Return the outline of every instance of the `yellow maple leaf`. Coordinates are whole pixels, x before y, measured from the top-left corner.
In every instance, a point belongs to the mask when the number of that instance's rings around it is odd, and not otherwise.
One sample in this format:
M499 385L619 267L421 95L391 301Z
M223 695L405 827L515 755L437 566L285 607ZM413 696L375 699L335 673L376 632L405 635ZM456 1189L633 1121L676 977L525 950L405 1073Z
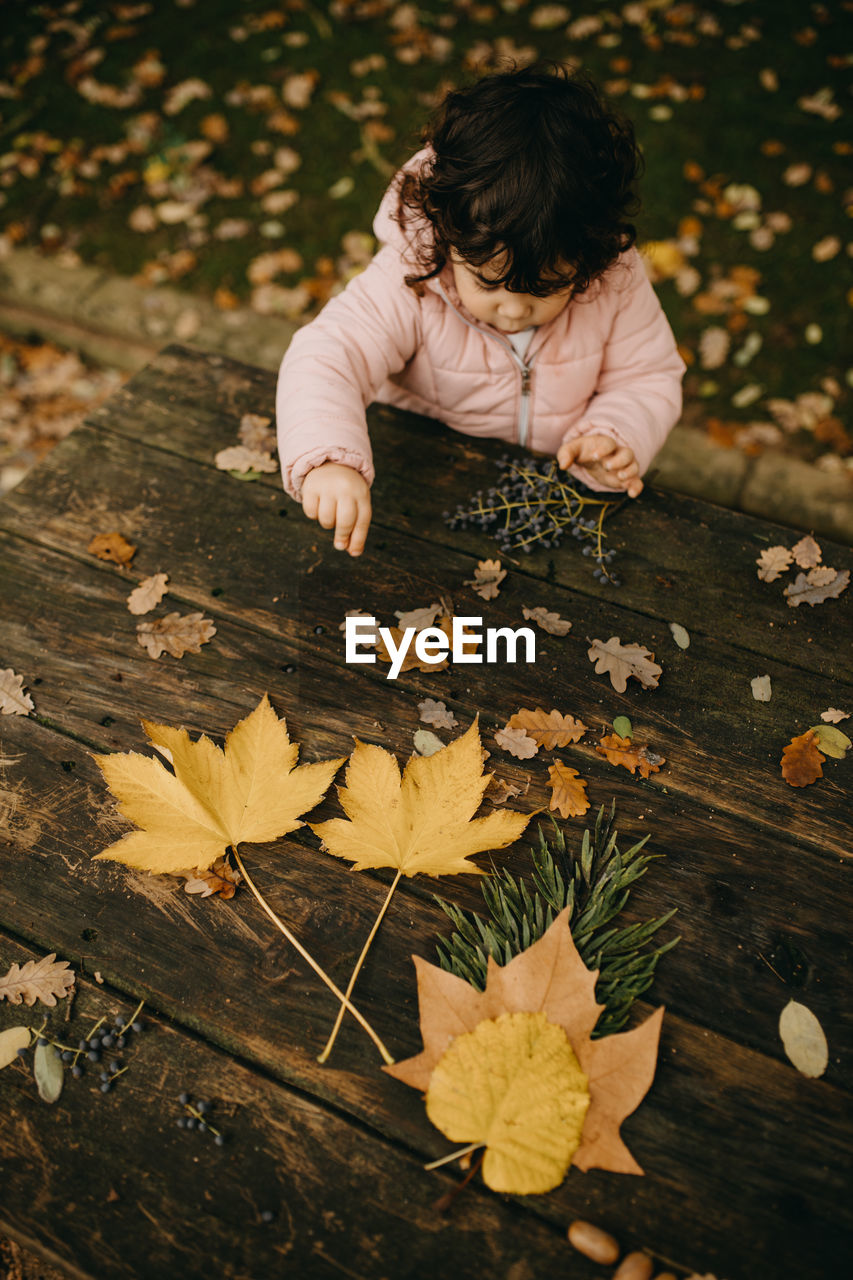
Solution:
M480 869L468 860L472 854L505 847L520 836L532 815L502 810L474 819L492 775L484 773L478 725L476 721L464 735L429 757L413 757L406 766L402 776L395 756L382 748L357 741L346 772L346 785L337 789L347 817L310 825L330 854L353 861L356 870L389 866L407 877L417 874L441 875L465 872L480 874Z
M415 956L423 1052L384 1069L396 1078L425 1093L429 1118L452 1140L484 1147L483 1178L492 1189L518 1194L540 1193L559 1185L571 1164L584 1171L594 1168L637 1174L644 1172L619 1135L620 1123L640 1104L654 1078L663 1008L630 1031L591 1039L602 1008L593 995L598 973L585 968L568 927L569 909L563 910L542 938L502 967L489 958L485 991L478 991L463 979Z
M124 816L140 827L95 856L140 869L163 874L206 871L231 845L275 840L302 825L299 815L317 806L344 758L297 766L298 751L265 695L256 708L227 735L224 751L204 735L194 743L185 730L142 722L152 744L166 753L175 770L172 774L159 760L133 752L94 757Z

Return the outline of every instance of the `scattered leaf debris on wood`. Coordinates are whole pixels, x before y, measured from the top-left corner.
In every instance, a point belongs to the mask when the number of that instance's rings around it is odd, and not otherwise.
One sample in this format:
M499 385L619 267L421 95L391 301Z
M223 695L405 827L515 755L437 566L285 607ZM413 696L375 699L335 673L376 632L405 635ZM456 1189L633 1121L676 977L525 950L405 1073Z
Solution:
M143 579L127 598L128 607L130 612L135 615L141 615L149 612L159 604L166 593L168 581L168 575L164 573L159 573Z
M685 650L690 646L690 636L686 629L680 624L671 621L669 628L676 644L680 649Z
M849 586L850 573L847 569L840 571L827 567L810 569L807 573L799 573L794 581L784 588L784 592L789 606L795 607L805 602L812 606L838 597Z
M590 642L588 657L595 665L596 674L608 673L613 687L619 693L625 692L628 678L633 677L645 688L657 688L662 668L654 662L654 653L639 644L622 644L618 636L613 636L606 643L597 639Z
M549 785L551 789L549 808L560 813L563 818L582 816L589 809L590 803L587 797L587 783L580 776L577 770L557 760L549 769Z
M750 682L753 699L757 701L769 702L772 696L771 679L768 673L764 675L755 677Z
M87 546L87 551L91 554L102 560L115 563L124 568L128 568L138 548L130 543L119 531L95 535Z
M507 576L507 571L502 568L500 560L483 559L479 561L475 570L474 578L463 582L467 586L471 586L476 594L486 601L493 599L499 594L500 585Z
M140 623L137 627L137 641L148 653L152 659L158 659L164 652L176 658L181 658L186 653L198 653L202 645L208 642L217 632L213 620L205 618L201 612L182 615L177 612L171 612L162 618Z
M571 715L562 713L555 709L547 713L541 706L532 710L523 708L511 716L508 722L508 728L522 729L541 746L549 750L566 746L578 742L587 731L587 726L582 722Z
M419 716L422 722L437 728L451 729L458 726L458 720L448 709L443 701L427 698L418 702Z
M548 610L543 605L532 608L523 605L522 612L525 619L533 621L544 630L550 634L558 636L565 636L571 629L573 623L562 618L558 613Z
M636 747L630 738L623 738L614 733L603 737L595 748L596 753L605 757L611 764L623 767L633 774L639 769L640 775L647 779L653 773L657 773L665 762L665 758L659 754L651 751L646 745Z
M539 742L528 734L522 727L508 725L496 731L494 735L495 743L502 749L519 759L529 759L536 755L539 749Z
M834 708L828 708L826 711L822 712L820 717L823 721L831 723L838 723L850 717L850 713Z

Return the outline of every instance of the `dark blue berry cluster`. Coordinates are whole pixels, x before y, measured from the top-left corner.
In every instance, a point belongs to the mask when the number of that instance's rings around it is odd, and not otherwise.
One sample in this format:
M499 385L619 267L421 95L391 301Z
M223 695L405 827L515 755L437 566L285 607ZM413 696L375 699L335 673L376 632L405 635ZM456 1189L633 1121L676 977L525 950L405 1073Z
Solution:
M223 1146L225 1140L223 1134L213 1126L210 1120L210 1113L212 1109L212 1103L206 1099L199 1099L194 1102L190 1093L185 1091L179 1094L177 1100L182 1108L182 1112L177 1119L176 1123L179 1128L190 1131L211 1132L214 1137L214 1141L217 1146Z
M582 554L595 560L594 576L600 581L621 585L607 568L616 552L603 548L606 536L602 528L606 517L622 500L607 500L581 485L577 487L567 482L566 475L554 459L539 459L531 456L521 459L503 455L496 464L502 474L499 483L485 491L478 491L467 505L461 504L453 513L446 511L443 516L450 529L481 529L491 534L503 552L520 551L530 553L536 546L547 549L559 546L566 534L583 543Z
M100 1089L102 1093L110 1092L118 1079L128 1068L122 1062L121 1054L132 1036L143 1031L143 1023L137 1018L143 1006L141 1002L129 1020L118 1013L110 1026L105 1016L99 1019L84 1038L78 1040L76 1047L66 1045L47 1035L45 1024L34 1037L34 1043L41 1046L51 1044L58 1051L61 1062L68 1067L73 1078L78 1079L84 1076L86 1067L99 1069ZM24 1057L28 1050L24 1048L18 1050L18 1056Z

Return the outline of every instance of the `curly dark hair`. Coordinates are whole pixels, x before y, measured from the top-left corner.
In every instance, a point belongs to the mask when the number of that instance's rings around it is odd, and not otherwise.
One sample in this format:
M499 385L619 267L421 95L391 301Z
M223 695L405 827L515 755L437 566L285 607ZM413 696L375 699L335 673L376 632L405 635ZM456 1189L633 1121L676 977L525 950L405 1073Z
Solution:
M422 275L409 275L405 282L414 288L440 273L452 251L476 268L503 255L502 272L494 281L514 291L543 297L572 285L575 295L583 294L636 240L636 228L629 219L640 209L635 185L643 166L631 123L608 108L592 80L557 63L539 62L533 66L489 75L467 88L449 92L424 131L422 144L431 146L435 156L416 172L405 173L400 184L396 221L410 230L412 214L429 224L433 234L417 236L415 252Z

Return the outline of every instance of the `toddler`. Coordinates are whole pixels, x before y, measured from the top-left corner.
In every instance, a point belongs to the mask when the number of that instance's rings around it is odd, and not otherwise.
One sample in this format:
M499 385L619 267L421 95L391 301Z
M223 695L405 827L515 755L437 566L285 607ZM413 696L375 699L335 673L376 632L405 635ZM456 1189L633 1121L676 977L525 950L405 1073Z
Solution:
M373 468L364 407L375 400L433 417L468 435L497 437L557 457L559 464L592 488L640 494L643 474L680 414L683 365L665 317L634 246L638 156L632 126L609 111L590 81L561 67L540 66L487 76L470 88L449 93L425 136L426 146L408 161L385 194L373 225L381 247L366 269L294 336L281 364L277 395L278 437L284 487L323 528L334 529L334 546L355 556L362 552L370 521Z

